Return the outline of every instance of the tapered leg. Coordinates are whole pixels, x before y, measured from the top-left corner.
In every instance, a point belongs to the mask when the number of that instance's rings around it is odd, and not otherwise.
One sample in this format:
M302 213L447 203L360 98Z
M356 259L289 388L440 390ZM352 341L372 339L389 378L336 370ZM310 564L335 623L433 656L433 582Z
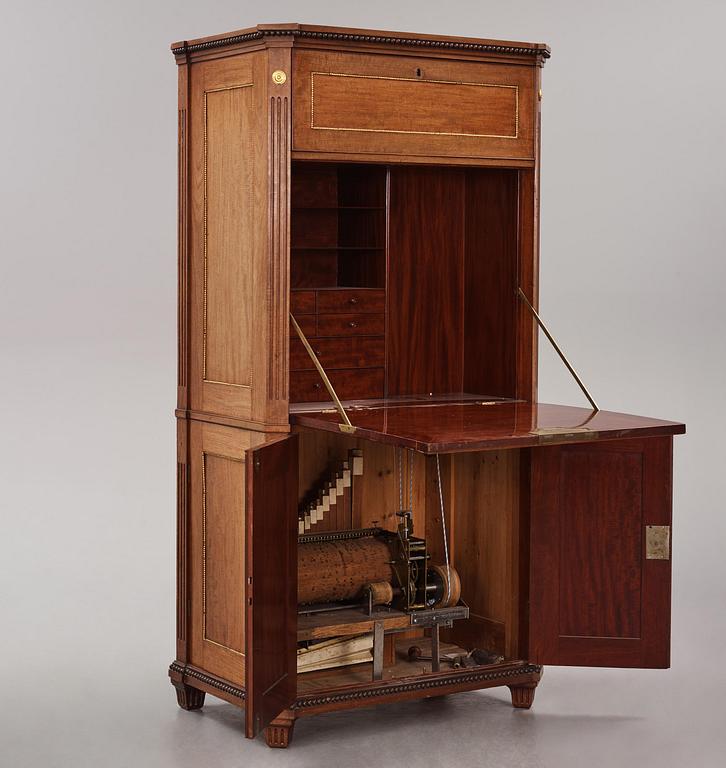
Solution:
M205 698L205 692L201 691L181 682L173 682L176 692L178 705L185 710L195 710L199 709L203 706Z
M265 729L265 739L268 746L272 748L287 748L292 740L295 718L288 709L277 718L272 721Z
M510 690L512 699L512 705L516 708L530 709L534 700L537 683L529 683L522 685L512 685L508 686Z

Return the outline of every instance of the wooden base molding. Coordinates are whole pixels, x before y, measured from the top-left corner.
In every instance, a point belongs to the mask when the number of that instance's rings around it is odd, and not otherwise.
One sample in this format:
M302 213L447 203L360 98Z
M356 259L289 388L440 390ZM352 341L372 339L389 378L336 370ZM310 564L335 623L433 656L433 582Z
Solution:
M530 708L534 699L534 693L543 672L542 666L525 662L514 662L473 669L455 670L422 676L325 689L299 696L291 708L284 711L265 728L265 740L269 747L286 749L292 738L294 723L297 718L332 711L372 706L377 704L444 696L456 692L508 686L511 692L513 707ZM229 682L190 665L175 661L169 668L171 683L176 689L179 706L188 710L198 709L203 705L206 692L241 707L245 706L245 691Z
M245 690L232 683L216 676L207 673L193 666L175 660L170 666L168 672L172 685L178 690L180 685L198 690L203 695L209 693L238 706L244 706L245 696Z

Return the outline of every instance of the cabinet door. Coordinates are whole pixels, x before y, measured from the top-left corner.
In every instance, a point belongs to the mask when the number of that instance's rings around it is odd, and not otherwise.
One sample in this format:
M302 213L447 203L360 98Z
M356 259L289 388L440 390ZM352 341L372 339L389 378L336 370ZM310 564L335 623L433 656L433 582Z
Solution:
M246 647L246 736L252 738L284 709L292 705L296 696L297 548L297 488L298 468L297 435L290 435L247 451L247 511L246 594L247 627Z
M651 668L668 668L670 661L670 549L672 437L661 437L536 448L531 451L531 502L529 638L529 658L538 664Z

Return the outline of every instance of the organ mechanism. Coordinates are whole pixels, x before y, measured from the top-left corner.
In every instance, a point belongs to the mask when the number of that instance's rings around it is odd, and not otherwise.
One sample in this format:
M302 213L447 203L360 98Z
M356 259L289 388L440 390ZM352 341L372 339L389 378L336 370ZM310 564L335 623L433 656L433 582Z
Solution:
M432 563L425 539L414 536L411 508L396 511L398 522L395 532L378 528L353 528L354 521L361 519L356 482L360 483L364 472L363 457L360 451L351 450L346 460L333 464L327 474L301 504L298 516L298 609L301 616L314 617L320 622L343 611L357 611L376 621L408 615L408 626L427 627L432 636L432 645L438 646L438 626L450 627L454 620L468 617L468 607L460 602L461 591L459 575L448 562L441 564ZM307 645L298 650L299 668L318 668L371 660L371 654L375 655L374 640L371 634L368 652L359 645L351 646L349 635L338 643L341 656L335 656L329 640L319 649ZM317 667L311 666L310 656L324 651L327 655ZM432 663L435 668L439 665L437 657Z

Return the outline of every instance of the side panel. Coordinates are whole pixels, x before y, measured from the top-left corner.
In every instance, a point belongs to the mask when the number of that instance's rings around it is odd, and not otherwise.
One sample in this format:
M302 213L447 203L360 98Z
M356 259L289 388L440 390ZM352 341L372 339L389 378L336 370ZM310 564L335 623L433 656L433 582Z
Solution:
M246 599L245 606L247 617L246 648L246 736L252 738L294 702L297 690L296 649L297 615L297 508L298 486L298 436L291 435L248 451L246 472L247 482Z
M537 448L531 451L531 473L530 661L545 664L653 668L668 668L670 651L670 591L671 569L669 544L662 559L649 559L646 544L647 526L671 526L672 439L668 437Z
M287 321L289 258L288 237L289 123L288 86L276 86L269 75L272 54L263 51L197 63L191 67L189 125L189 242L190 289L189 294L189 409L267 426L287 425ZM274 52L276 59L286 53Z
M456 622L445 636L467 647L495 651L511 659L518 656L519 555L518 551L520 451L505 450L456 454L448 457L442 468L445 483L448 462L451 467L451 485L452 523L448 526L450 555L461 579L462 595L470 609L470 620ZM438 495L434 487L432 505L429 510L431 538L440 554L441 531Z
M186 569L186 596L189 612L188 646L190 663L240 686L244 686L246 659L246 635L244 601L246 512L245 507L246 478L245 474L246 450L263 439L262 435L244 430L190 420L189 425L189 514L186 535L189 558Z

